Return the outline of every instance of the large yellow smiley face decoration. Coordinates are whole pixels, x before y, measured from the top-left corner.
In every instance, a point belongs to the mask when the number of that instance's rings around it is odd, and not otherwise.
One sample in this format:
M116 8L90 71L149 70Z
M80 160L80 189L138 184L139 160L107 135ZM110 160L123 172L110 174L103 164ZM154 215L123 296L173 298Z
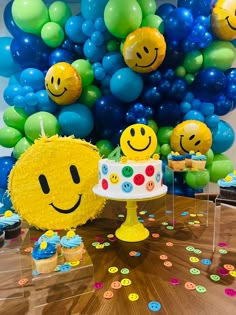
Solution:
M126 155L128 159L133 160L145 160L149 159L151 155L155 152L157 145L157 137L155 133L152 128L143 124L133 124L125 129L122 134L120 140L120 144L122 152Z
M124 43L123 48L123 55L125 63L133 70L137 72L143 73L147 73L156 70L160 65L163 61L166 53L166 44L165 40L163 36L157 29L148 27L142 27L137 29L128 35Z
M80 97L82 90L82 82L80 76L74 67L69 64L65 62L59 62L49 68L45 78L45 86L49 96L53 101L59 105L68 105L73 103Z
M218 0L215 5L215 6L212 11L211 19L211 23L212 29L215 34L219 39L226 40L232 40L236 38L236 1L234 0Z
M212 142L212 135L210 129L203 123L199 121L193 120L187 120L177 125L173 130L170 140L170 144L172 149L177 152L181 154L185 154L191 151L198 152L198 151L204 154L208 151L211 146Z
M90 219L94 219L99 214L103 207L105 199L94 194L92 191L93 186L97 183L98 171L98 162L100 158L97 148L85 141L68 137L62 137L54 136L50 138L43 137L35 142L18 160L11 172L9 178L9 190L14 208L29 224L43 230L67 229L74 228L85 223Z

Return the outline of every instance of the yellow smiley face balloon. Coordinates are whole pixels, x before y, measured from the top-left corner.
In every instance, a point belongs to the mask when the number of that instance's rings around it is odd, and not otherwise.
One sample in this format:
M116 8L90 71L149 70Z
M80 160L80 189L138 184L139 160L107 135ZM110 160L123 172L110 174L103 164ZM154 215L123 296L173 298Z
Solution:
M143 73L147 73L156 70L164 60L166 52L166 44L165 40L163 36L157 29L148 27L142 27L137 29L128 35L124 43L123 48L123 54L124 60L128 67L137 72Z
M203 123L199 121L193 120L188 120L179 124L174 128L170 139L170 143L172 150L180 153L181 154L185 154L191 151L200 152L204 154L210 149L212 142L212 135L210 129Z
M236 1L232 0L218 0L215 5L215 6L212 11L211 19L211 23L212 29L215 34L219 39L226 40L232 40L236 38Z
M43 137L38 140L20 157L10 173L8 186L14 209L31 225L43 230L48 230L67 229L74 228L85 223L90 219L94 219L101 211L103 207L105 199L94 194L92 190L93 186L97 183L98 173L98 162L100 158L97 148L85 141L68 137L62 137L54 136L50 138Z
M80 97L82 90L82 82L80 76L74 67L69 64L65 62L59 62L49 68L45 78L45 87L47 91L49 96L53 101L59 105L68 105L73 103Z
M126 155L128 159L133 160L145 160L149 159L151 155L155 152L157 145L157 137L153 129L147 125L141 124L133 124L125 129L122 134L120 140L120 145L122 152Z

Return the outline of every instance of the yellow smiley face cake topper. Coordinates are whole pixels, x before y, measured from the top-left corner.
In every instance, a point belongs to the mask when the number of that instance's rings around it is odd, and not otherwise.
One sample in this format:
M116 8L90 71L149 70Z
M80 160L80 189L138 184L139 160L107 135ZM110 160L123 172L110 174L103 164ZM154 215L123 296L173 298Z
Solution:
M219 39L225 40L229 40L230 41L236 38L236 1L232 0L218 0L215 5L215 6L212 11L211 20L211 26L214 33Z
M128 159L140 161L141 160L148 160L155 151L157 146L157 137L153 129L147 125L141 124L133 124L126 128L121 135L120 140L120 146L123 153Z
M26 151L21 156L17 161L10 173L8 187L14 209L31 225L43 230L58 230L62 229L67 230L84 224L89 220L94 219L101 211L104 205L105 199L94 194L92 190L93 186L97 183L98 173L98 163L100 156L96 147L86 141L69 137L64 137L54 136L49 138L43 137L38 140Z
M45 85L47 92L49 96L53 101L59 105L68 105L73 103L80 97L82 90L82 83L81 78L75 68L68 63L64 62L59 62L49 68L45 78Z
M178 152L183 155L192 151L196 152L200 152L204 154L210 149L212 142L212 134L210 130L207 125L202 122L195 120L186 120L175 127L172 132L170 140L170 143L172 150Z
M165 57L166 51L166 44L165 40L163 36L157 29L149 27L141 27L130 33L126 38L123 47L123 54L124 60L128 67L137 72L142 73L147 73L156 70L160 66L163 61Z

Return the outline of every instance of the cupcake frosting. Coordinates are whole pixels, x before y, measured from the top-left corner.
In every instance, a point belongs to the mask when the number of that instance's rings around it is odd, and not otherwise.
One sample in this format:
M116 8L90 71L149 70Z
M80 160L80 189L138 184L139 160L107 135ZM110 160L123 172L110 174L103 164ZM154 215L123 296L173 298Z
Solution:
M21 220L20 216L18 214L14 213L10 210L6 210L8 211L5 211L4 215L0 217L0 227L3 228L4 228L10 225L14 225L16 223L20 222Z
M172 160L175 161L181 161L185 159L185 156L181 155L177 152L176 151L173 155L172 153Z
M57 232L51 231L53 230L48 230L48 231L41 235L39 239L38 240L39 244L40 243L43 241L45 241L54 245L55 247L60 241L60 237Z
M218 185L223 188L225 188L236 187L236 178L232 177L234 176L227 175L224 179L219 179L218 181Z
M56 247L52 244L48 243L44 241L40 243L35 243L35 246L32 252L32 256L35 260L46 259L52 257L56 252Z
M206 155L204 155L199 152L197 152L195 156L194 154L192 157L192 159L198 161L196 160L201 161L206 161L207 157L206 159Z
M61 242L62 247L67 248L74 248L80 246L82 243L82 238L78 235L76 235L74 231L68 231L66 235L62 237Z

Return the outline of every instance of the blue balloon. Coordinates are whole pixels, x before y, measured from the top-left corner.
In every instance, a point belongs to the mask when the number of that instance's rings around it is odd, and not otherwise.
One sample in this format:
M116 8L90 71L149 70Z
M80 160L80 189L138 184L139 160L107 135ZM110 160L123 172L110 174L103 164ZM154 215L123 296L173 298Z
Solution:
M90 37L95 30L95 28L94 24L92 20L88 19L89 20L84 20L84 22L82 24L82 31L84 34L85 35L89 37Z
M38 110L41 111L49 112L53 114L58 110L58 105L54 102L52 101L47 92L44 88L43 90L38 91L35 93L37 97L38 103Z
M194 17L197 17L201 15L208 17L211 13L212 7L213 9L214 2L216 2L216 0L200 0L202 1L196 0L178 0L178 7L182 7L190 9Z
M18 66L15 62L11 52L11 47L13 40L11 37L0 37L0 76L6 77L10 77L11 76L18 71L19 71L19 67Z
M180 101L181 101L186 93L187 89L187 84L186 80L185 80L181 78L178 78L173 80L171 88L169 92L169 97L170 97L175 100Z
M75 15L77 16L72 16L66 21L65 26L65 32L69 39L76 43L83 43L85 42L87 38L82 31L82 25L84 21L84 18L80 15Z
M141 75L133 71L130 68L126 67L120 69L114 73L111 79L110 84L110 89L113 95L119 99L120 100L126 103L135 101L141 94L143 87L143 80Z
M205 118L205 122L208 127L212 130L213 130L218 127L218 125L220 121L219 116L215 114L211 114L213 115L210 115Z
M12 168L14 165L16 161L16 159L12 157L8 156L2 156L4 157L0 157L0 189L5 189L6 191L8 184L8 177Z
M143 91L142 92L141 99L142 97L142 102L148 106L152 107L156 107L160 102L162 98L162 93L158 87L156 86L152 86L154 87L144 87Z
M23 90L21 85L19 84L10 84L12 85L8 85L6 89L4 91L3 95L4 99L8 105L13 106L14 104L14 99L16 96L23 95Z
M33 68L28 68L24 70L23 70L20 76L20 82L22 86L24 86L31 87L33 90L35 92L44 88L45 86L45 80L43 72L37 69Z
M182 8L177 8L173 10L169 13L164 21L164 25L165 33L167 37L173 40L181 40L186 38L190 33L194 24L194 20L191 11L185 8L180 7Z
M52 51L49 57L49 65L50 67L57 63L61 62L65 62L70 64L74 61L74 57L72 53L65 49L60 48L56 48L53 52Z
M73 135L77 138L84 138L88 136L92 131L94 127L94 119L92 114L89 108L83 104L75 103L75 104L67 106L64 107L59 114L58 118L59 126L60 124L61 133L67 136Z
M158 7L156 11L156 15L160 16L163 20L165 20L169 13L175 9L176 8L173 4L169 3L165 3L163 4L162 4Z
M102 65L105 71L110 75L112 75L117 71L122 68L126 66L124 60L124 59L120 52L109 52L105 54L102 60Z
M215 111L214 111L216 115L222 116L228 114L233 108L233 104L232 100L231 100L224 95L220 95L218 99L215 103L214 108L215 106Z
M178 103L174 101L165 101L161 103L161 105L157 108L156 113L156 119L158 126L175 126L179 120L181 116L181 112Z
M103 17L105 7L108 1L109 0L99 0L101 1L93 0L81 0L81 12L84 18L90 20L95 20L96 18Z
M4 22L7 29L12 36L15 37L19 36L23 31L17 26L12 16L12 7L13 1L9 1L6 6L4 10Z
M235 134L233 129L230 125L230 124L225 121L221 120L220 120L216 129L212 134L212 145L211 149L212 149L214 153L222 153L230 149L234 142L235 138Z
M207 102L203 102L200 104L200 108L199 109L202 114L206 116L212 115L214 112L215 108L213 103Z
M201 112L200 112L196 110L190 110L189 112L184 115L183 119L184 121L187 120L195 120L203 122L205 122L205 119Z
M91 39L89 39L91 38L87 39L85 43L84 42L83 50L85 57L91 62L97 62L101 61L103 57L106 52L106 46L103 44L99 46L97 46L93 43Z

